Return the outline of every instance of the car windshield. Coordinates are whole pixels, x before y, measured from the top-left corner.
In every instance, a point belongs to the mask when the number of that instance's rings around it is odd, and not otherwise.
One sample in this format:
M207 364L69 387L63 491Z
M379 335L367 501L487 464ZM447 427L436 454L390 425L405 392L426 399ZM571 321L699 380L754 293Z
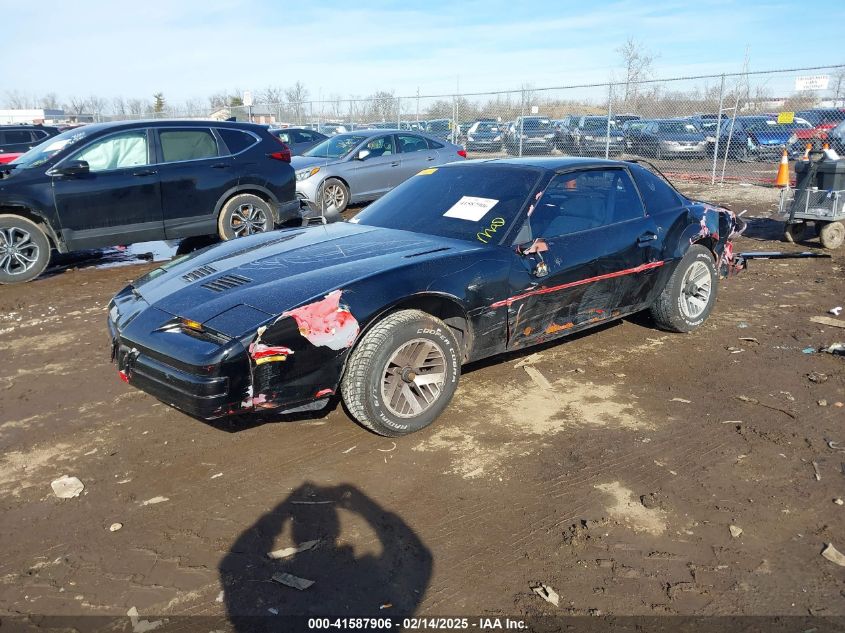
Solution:
M600 119L585 119L580 129L587 130L598 131L602 130L606 130L608 125L607 119ZM615 125L613 121L611 121L610 126L611 130L615 128Z
M493 164L465 164L445 167L425 169L372 204L350 221L364 225L403 230L494 245L512 228L542 172L536 169Z
M349 154L356 146L366 139L364 135L346 134L341 134L325 140L309 150L304 152L303 156L314 157L336 159L342 158Z
M679 121L675 122L663 122L659 124L659 133L679 133L683 134L690 133L694 133L698 132L697 128L692 124Z
M819 110L812 110L808 111L797 112L796 115L808 121L815 126L824 124L837 123L845 119L845 112L836 110L831 111Z
M551 129L551 123L550 119L542 118L525 118L523 121L523 129L538 130L542 130Z
M756 122L748 126L746 130L750 131L785 132L791 132L800 129L804 129L811 128L811 126L805 123L795 122L788 124L778 124L775 122L770 122L762 121L760 122Z
M494 122L489 122L483 121L475 123L473 127L470 128L470 132L498 132L498 124Z
M430 132L438 132L449 131L451 128L449 120L434 120L427 123L427 130Z
M49 138L40 144L34 147L12 162L18 169L24 169L37 167L45 163L58 153L72 145L77 143L82 140L90 133L83 128L74 129L68 130L56 136Z

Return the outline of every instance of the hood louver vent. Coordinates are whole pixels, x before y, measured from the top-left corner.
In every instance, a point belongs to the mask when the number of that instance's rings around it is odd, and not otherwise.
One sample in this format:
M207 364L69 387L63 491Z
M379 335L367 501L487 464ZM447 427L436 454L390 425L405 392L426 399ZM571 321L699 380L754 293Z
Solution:
M217 272L216 269L209 265L205 265L194 270L182 276L183 279L188 282L193 282Z
M229 289L244 285L251 282L251 279L239 275L227 274L216 279L202 284L202 287L206 288L215 292L222 292Z

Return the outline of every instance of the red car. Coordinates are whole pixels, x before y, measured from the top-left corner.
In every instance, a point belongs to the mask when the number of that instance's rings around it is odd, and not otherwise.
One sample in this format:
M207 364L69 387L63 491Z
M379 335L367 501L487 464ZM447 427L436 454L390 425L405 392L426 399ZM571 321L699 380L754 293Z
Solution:
M829 131L845 119L845 110L841 109L832 108L830 109L819 109L807 110L795 112L795 117L803 119L809 122L814 127L811 129L797 130L795 134L798 140L805 143L815 139L827 139Z
M0 164L4 164L9 163L18 158L23 153L0 153Z

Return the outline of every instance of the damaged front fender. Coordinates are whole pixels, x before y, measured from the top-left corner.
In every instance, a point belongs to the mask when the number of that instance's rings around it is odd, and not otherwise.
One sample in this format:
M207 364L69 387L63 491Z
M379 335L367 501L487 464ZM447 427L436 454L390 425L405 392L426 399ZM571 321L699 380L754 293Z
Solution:
M358 322L346 304L342 302L343 290L334 290L321 299L283 313L272 322L258 328L248 345L251 381L241 403L241 409L257 408L289 410L317 400L325 400L336 392L346 357L360 330Z

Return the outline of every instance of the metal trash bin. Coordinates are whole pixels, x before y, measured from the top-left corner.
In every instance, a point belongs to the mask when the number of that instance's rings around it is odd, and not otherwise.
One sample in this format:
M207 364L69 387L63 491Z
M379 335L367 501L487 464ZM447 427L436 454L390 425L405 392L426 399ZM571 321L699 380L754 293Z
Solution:
M824 159L816 163L815 174L811 168L811 161L799 161L795 163L796 181L796 189L810 189L815 188L825 191L832 191L845 190L845 157L837 160ZM810 179L814 182L804 182Z

